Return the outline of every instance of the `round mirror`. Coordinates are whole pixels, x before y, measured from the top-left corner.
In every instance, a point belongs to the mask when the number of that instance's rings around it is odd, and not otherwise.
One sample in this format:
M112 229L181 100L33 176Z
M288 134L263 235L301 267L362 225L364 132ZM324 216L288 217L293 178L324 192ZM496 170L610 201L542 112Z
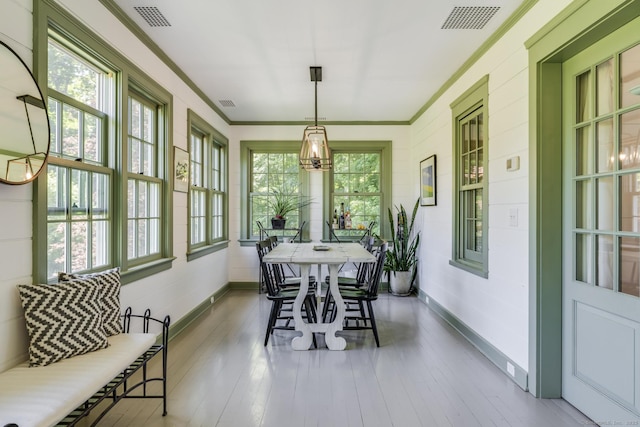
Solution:
M11 184L22 184L34 180L45 166L49 148L50 138L49 120L43 96L31 71L14 50L0 40L0 182Z

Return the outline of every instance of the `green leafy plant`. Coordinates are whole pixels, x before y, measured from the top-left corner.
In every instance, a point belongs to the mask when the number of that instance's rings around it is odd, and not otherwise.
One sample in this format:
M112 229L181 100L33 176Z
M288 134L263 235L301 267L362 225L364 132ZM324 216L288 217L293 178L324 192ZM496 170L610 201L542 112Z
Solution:
M285 219L287 214L302 208L311 204L313 202L309 197L297 194L290 194L274 190L271 197L267 197L267 204L273 215L273 218L281 219Z
M417 260L416 253L420 239L420 232L413 233L414 222L420 199L418 199L413 209L410 219L408 218L407 213L402 203L399 208L396 205L397 215L397 230L394 220L392 209L388 209L389 222L392 236L392 247L387 251L385 260L384 269L385 272L410 271L415 267Z

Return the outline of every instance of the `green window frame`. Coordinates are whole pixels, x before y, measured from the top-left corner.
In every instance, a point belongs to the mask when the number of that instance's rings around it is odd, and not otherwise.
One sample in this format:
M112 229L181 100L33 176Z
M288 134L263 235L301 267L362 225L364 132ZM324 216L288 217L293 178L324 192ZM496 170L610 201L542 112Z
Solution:
M170 94L51 0L43 0L34 6L36 33L46 35L35 40L34 73L48 102L52 141L48 170L34 182L34 210L33 273L34 281L54 282L58 271L80 273L93 272L117 266L121 269L124 284L170 268L172 263L172 197L168 179L172 158L168 155L171 139L172 98ZM153 145L151 169L135 170L130 166L136 157L129 143L134 135L130 122L132 118L130 104L131 99L141 101L153 111L152 128L153 137L148 141ZM129 224L132 219L140 224L159 223L155 235L143 234L144 239L136 239L138 245L134 250L129 244ZM142 247L157 249L139 255ZM154 196L141 198L141 192ZM60 62L59 54L63 54L65 61Z
M188 208L188 250L187 259L191 260L227 247L228 239L228 139L195 113L188 109L188 142L190 157L190 180Z
M363 235L365 231L357 226L368 227L371 221L376 221L371 233L384 237L389 231L387 210L390 206L391 196L391 141L352 141L346 142L336 141L330 143L333 166L330 172L326 174L324 186L325 190L325 214L323 232L323 240L330 240L330 232L326 223L332 224L334 212L340 215L341 203L344 203L345 211L349 210L352 222L352 229L337 229L333 231L340 240L359 240Z
M159 142L162 138L162 129L163 105L131 88L128 97L127 143L128 151L126 175L127 185L127 262L132 266L143 264L161 258L162 188L165 184L157 164L162 164L162 153Z
M450 264L482 277L488 277L488 133L488 76L485 76L451 104L453 119L454 185L453 233L452 256Z
M294 195L309 196L308 173L300 168L299 161L300 141L241 141L241 164L242 172L241 189L242 193L241 212L242 216L241 233L241 244L250 245L261 237L257 221L261 222L265 228L271 228L271 215L268 209L268 199L273 197L273 190ZM286 228L296 228L304 222L309 222L309 207L304 207L297 212L289 214L287 218ZM288 236L296 232L286 231L270 231L271 235ZM302 231L302 240L309 239L308 227L304 227Z

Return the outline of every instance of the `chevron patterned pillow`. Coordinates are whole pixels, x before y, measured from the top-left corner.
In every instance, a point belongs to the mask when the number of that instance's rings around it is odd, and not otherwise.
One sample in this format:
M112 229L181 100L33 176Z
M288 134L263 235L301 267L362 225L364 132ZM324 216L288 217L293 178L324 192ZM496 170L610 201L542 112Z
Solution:
M97 273L85 274L59 273L58 278L59 282L65 282L76 279L96 279L101 286L102 296L100 300L102 311L103 322L105 333L109 336L116 335L122 332L121 312L120 301L120 269L117 267L112 269Z
M101 293L99 284L93 279L70 281L56 286L44 285L17 285L24 310L27 330L30 338L29 351L29 366L44 366L69 357L86 353L107 347L108 343L102 324L102 312L99 301Z

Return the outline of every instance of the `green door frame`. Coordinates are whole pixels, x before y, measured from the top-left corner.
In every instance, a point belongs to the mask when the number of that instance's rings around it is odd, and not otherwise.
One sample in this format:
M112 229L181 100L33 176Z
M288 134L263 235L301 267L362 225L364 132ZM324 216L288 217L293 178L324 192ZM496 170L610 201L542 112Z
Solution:
M562 396L562 248L558 240L562 233L562 166L562 62L640 15L640 0L576 0L566 8L525 43L529 53L529 89L530 191L529 210L530 218L529 237L530 241L529 280L529 391L537 397L557 398Z

